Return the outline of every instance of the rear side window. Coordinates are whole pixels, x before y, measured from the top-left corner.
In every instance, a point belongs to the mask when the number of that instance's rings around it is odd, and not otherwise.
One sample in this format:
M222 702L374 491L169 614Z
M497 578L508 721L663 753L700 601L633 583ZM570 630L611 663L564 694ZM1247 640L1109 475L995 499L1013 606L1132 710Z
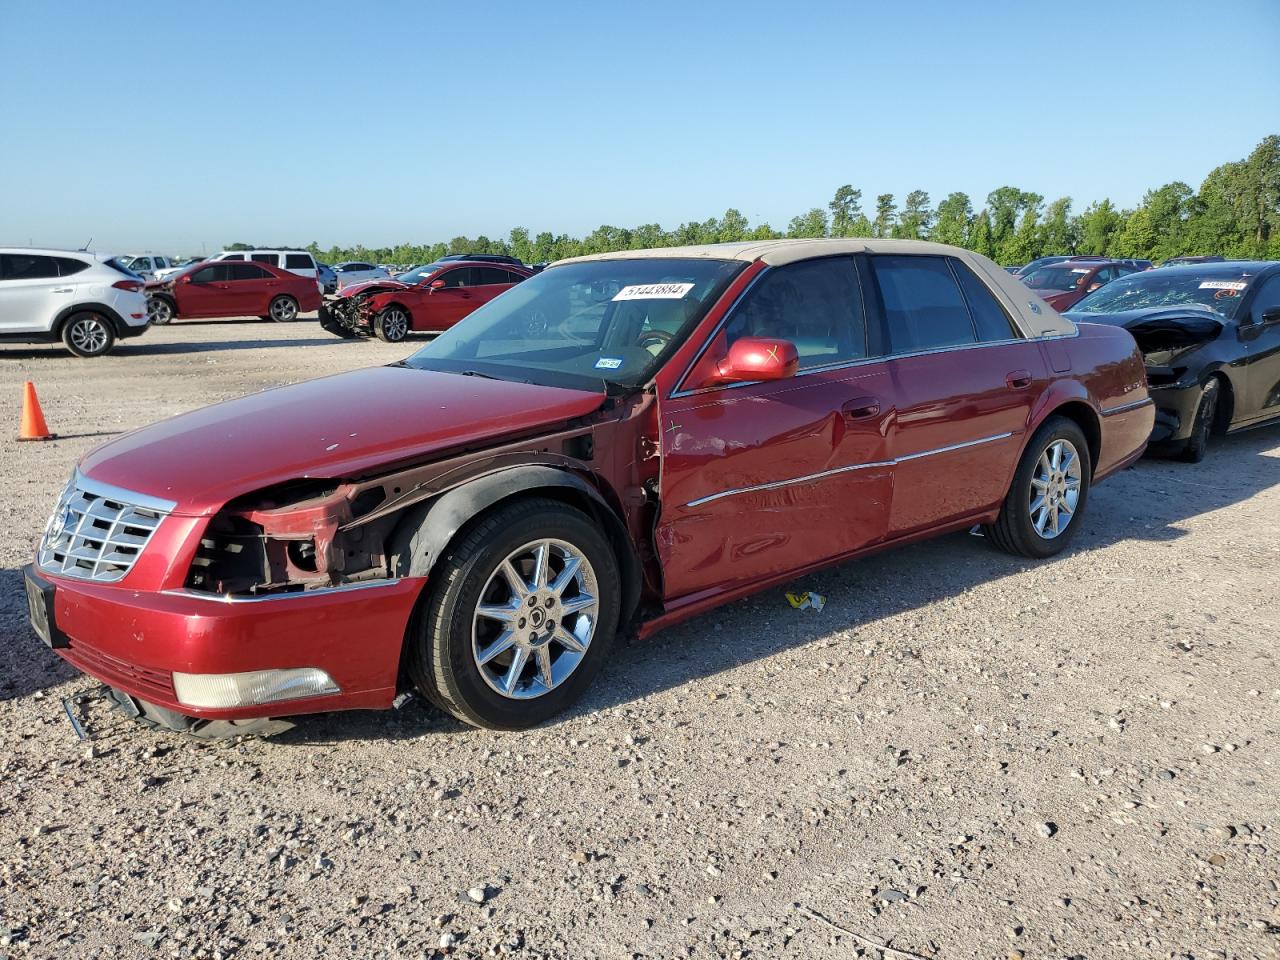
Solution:
M510 275L507 271L496 268L485 267L481 268L474 268L475 277L472 284L479 285L491 285L506 284L511 282Z
M226 255L220 259L227 261L243 261L245 258L244 254L238 253Z
M726 332L728 345L743 336L777 338L792 342L797 349L802 369L865 358L867 354L866 324L857 274L852 259L842 257L807 261L771 269L765 274L728 321Z
M258 280L272 278L272 274L253 263L233 263L224 268L229 271L229 279L237 281L246 280Z
M945 258L934 256L906 256L878 255L870 258L884 309L888 353L896 355L974 343L978 341L965 301Z
M60 276L70 276L80 272L88 268L89 264L83 261L77 259L66 257L58 257L53 259L55 260Z
M309 254L286 254L284 266L289 269L305 269L314 267L313 260Z
M950 263L959 280L980 340L986 342L1020 338L1009 317L986 285L961 261L951 258Z
M506 279L504 282L512 284L522 282L525 278L523 275L511 272L504 271L506 274Z
M278 265L279 255L274 253L253 253L250 258L253 262L267 263L273 265Z
M27 280L53 278L59 277L57 258L47 256L27 254L0 254L0 280Z

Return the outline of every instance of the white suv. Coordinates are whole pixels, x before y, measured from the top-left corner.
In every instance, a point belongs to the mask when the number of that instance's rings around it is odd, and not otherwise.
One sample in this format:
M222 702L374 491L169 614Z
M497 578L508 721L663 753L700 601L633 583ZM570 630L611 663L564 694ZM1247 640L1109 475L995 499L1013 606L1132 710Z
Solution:
M60 339L74 355L82 357L102 356L111 350L117 338L137 336L149 329L143 278L126 268L118 258L81 251L0 247L0 341L55 342Z

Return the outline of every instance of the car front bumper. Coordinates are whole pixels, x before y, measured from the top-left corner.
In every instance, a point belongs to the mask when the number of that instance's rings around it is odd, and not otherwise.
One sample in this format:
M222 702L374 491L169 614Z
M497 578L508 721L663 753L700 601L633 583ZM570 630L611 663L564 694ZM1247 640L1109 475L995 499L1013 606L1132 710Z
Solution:
M405 633L424 578L406 578L293 594L246 598L226 598L184 590L149 592L46 575L30 564L24 571L29 591L48 597L48 630L54 652L87 674L138 699L192 717L227 720L389 707L394 700ZM340 689L337 693L214 709L200 708L178 701L172 674L219 675L302 668L322 669Z
M1197 382L1187 384L1178 384L1150 388L1150 395L1156 406L1155 422L1149 443L1154 447L1185 442L1190 436L1202 391L1201 385Z

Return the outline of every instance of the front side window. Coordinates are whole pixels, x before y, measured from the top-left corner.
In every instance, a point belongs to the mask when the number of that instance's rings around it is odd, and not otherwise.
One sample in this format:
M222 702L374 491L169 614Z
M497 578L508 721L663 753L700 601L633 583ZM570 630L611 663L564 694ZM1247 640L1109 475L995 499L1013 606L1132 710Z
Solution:
M1071 266L1069 262L1064 264L1054 265L1039 268L1019 277L1024 284L1033 290L1063 292L1074 289L1084 282L1093 270L1087 267Z
M218 282L225 282L229 276L229 272L235 264L216 263L198 269L191 276L191 282L197 284L206 284Z
M246 258L242 253L235 253L233 254L229 254L221 258L222 260L229 261L242 261Z
M773 268L764 275L735 310L725 327L725 349L741 336L786 339L796 346L801 370L867 357L866 323L856 270L851 258L839 257L809 261Z
M472 268L459 268L448 271L435 279L439 280L444 280L444 288L450 288L475 285L472 274L473 274Z
M945 258L934 256L902 256L878 255L870 258L883 305L889 354L904 354L974 343L977 339L965 300Z
M56 258L48 256L16 253L12 254L0 254L0 279L13 281L56 278L59 274Z
M479 308L406 361L413 368L477 373L500 378L598 390L605 384L642 386L681 343L745 265L741 262L696 258L639 258L587 261L550 268L521 282Z

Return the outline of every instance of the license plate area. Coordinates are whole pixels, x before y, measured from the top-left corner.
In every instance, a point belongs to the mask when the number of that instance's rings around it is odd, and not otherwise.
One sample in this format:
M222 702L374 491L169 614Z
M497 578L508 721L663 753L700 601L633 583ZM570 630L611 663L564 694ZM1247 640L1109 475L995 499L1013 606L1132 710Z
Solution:
M66 648L70 646L68 638L57 627L54 611L54 601L55 585L41 580L29 569L23 570L28 604L29 620L32 629L43 643L51 648Z

